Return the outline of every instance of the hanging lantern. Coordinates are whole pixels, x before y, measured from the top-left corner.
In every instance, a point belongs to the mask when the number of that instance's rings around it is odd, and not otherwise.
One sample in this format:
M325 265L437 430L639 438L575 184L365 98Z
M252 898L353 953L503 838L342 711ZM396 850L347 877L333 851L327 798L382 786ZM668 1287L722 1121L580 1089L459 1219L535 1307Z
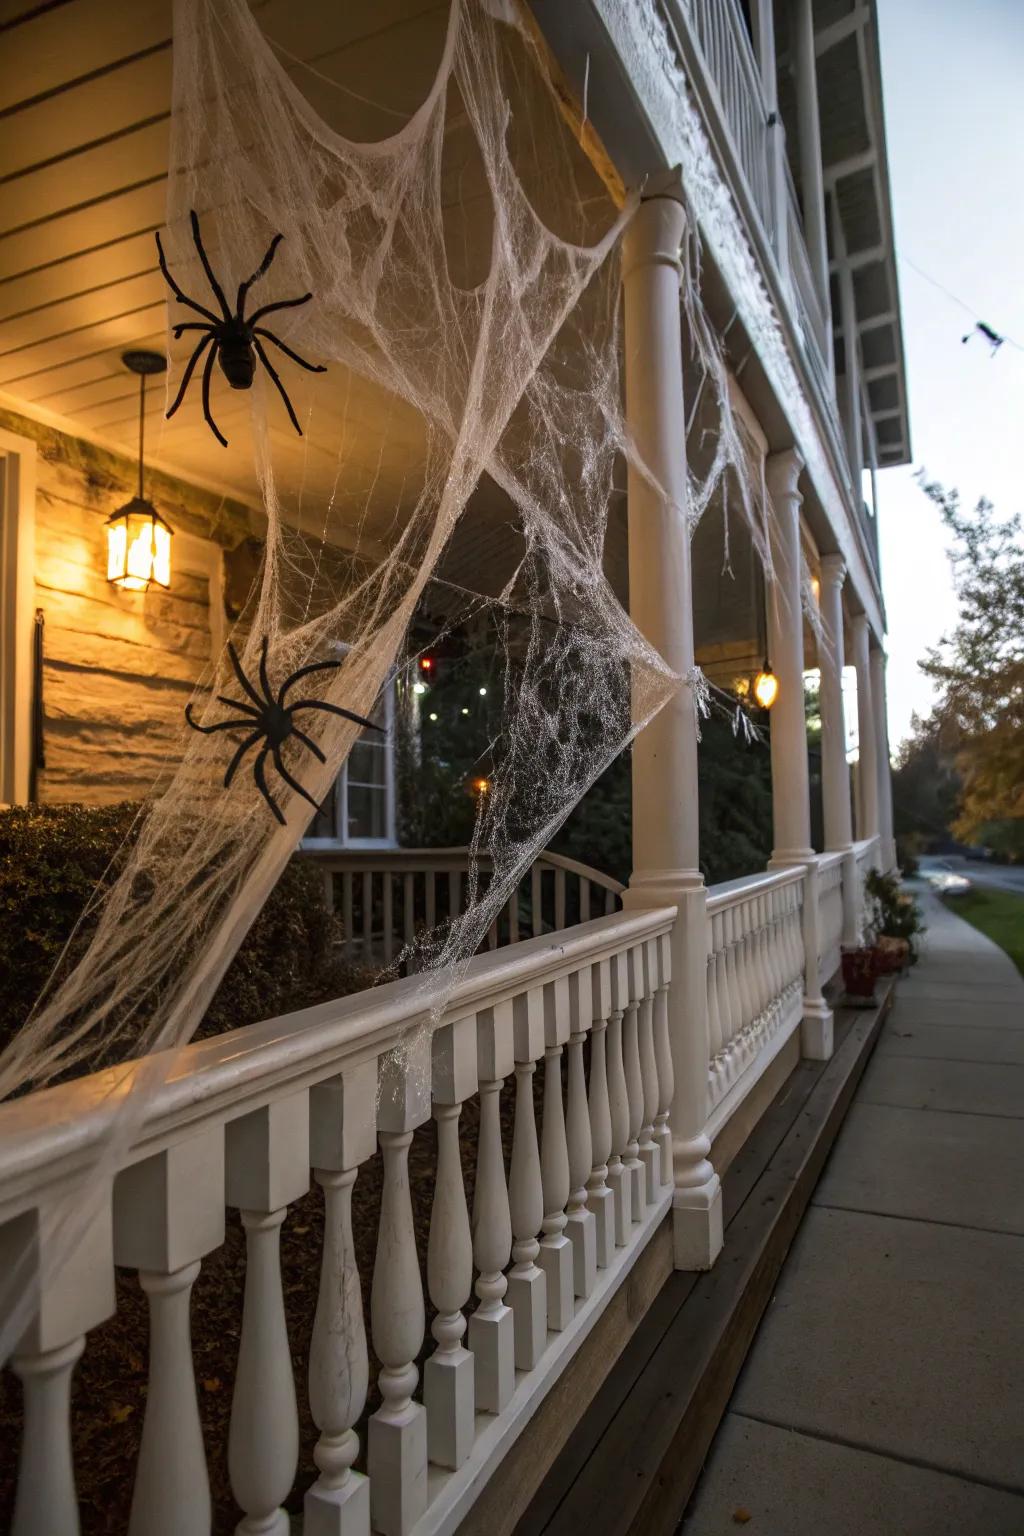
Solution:
M165 372L166 362L162 354L146 351L130 351L122 355L123 364L140 377L139 476L138 494L107 520L107 580L127 590L145 591L152 583L166 588L170 586L172 530L143 494L144 474L144 401L146 376Z
M777 698L779 690L779 682L769 663L766 659L764 666L754 679L753 688L754 697L759 707L765 710L770 710Z

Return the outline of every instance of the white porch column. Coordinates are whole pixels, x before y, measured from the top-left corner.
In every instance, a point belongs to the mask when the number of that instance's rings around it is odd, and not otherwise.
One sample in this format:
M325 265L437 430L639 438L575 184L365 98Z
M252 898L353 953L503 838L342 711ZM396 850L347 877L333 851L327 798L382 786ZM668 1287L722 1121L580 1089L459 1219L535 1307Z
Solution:
M706 1006L706 894L698 863L697 752L695 700L690 685L683 684L635 741L632 761L634 870L623 904L635 908L676 904L679 914L671 942L670 1036L675 1088L670 1117L674 1175L674 1250L677 1269L710 1269L723 1244L721 1186L708 1155L711 1146L707 1135L708 1052ZM694 662L682 377L679 249L686 224L676 172L660 192L642 203L626 235L624 249L626 415L639 453L664 495L631 466L628 472L630 611L640 630L677 674L686 679Z
M795 448L770 455L766 461L766 482L771 505L770 539L774 579L767 592L769 659L779 683L779 693L770 715L770 732L773 799L773 864L802 863L813 856L810 835L809 782L803 675L804 663L799 511L803 499L797 484L804 462Z
M803 924L805 968L801 1047L804 1057L827 1060L832 1054L833 1018L821 992L818 869L810 838L809 774L803 676L804 662L800 532L801 494L797 486L804 461L794 448L770 455L766 461L766 482L771 505L770 534L774 578L768 592L768 630L771 662L780 687L770 718L774 847L771 866L804 865Z
M841 851L845 854L842 878L843 916L843 943L851 947L857 943L858 917L858 899L856 858L852 850L853 837L850 774L846 754L846 737L842 683L845 647L842 593L847 568L841 556L832 553L821 560L821 611L824 634L819 650L822 735L822 774L825 851Z
M830 298L824 186L817 84L813 8L812 0L790 0L790 32L792 41L798 116L799 152L805 238L826 322L830 314Z
M832 229L838 272L837 277L839 297L840 324L844 347L844 371L839 392L839 401L845 436L853 491L858 508L862 504L863 438L859 336L853 277L848 261L843 227L837 204L833 200Z
M878 776L876 734L876 718L872 698L872 681L869 657L869 626L866 614L854 615L851 626L853 658L857 680L859 749L857 782L858 839L862 840L877 835L879 831L878 808Z
M881 842L880 853L880 867L885 874L894 869L896 862L894 840L890 758L888 740L886 684L886 656L881 647L871 647L869 653L869 661L875 722L876 760L878 779L877 795L878 827Z

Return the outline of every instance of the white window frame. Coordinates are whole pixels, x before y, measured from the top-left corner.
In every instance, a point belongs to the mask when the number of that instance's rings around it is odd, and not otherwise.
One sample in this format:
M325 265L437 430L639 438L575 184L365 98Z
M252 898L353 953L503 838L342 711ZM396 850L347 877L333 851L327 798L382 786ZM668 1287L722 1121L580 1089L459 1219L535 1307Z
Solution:
M32 708L35 593L34 553L35 537L36 445L32 440L0 429L0 804L27 804L32 788Z
M334 825L340 829L336 837L305 836L302 841L302 849L311 852L320 851L389 849L397 847L394 743L395 683L393 678L386 683L381 696L385 730L385 835L380 838L357 838L348 836L348 758L334 782ZM339 645L339 650L348 651L348 645Z

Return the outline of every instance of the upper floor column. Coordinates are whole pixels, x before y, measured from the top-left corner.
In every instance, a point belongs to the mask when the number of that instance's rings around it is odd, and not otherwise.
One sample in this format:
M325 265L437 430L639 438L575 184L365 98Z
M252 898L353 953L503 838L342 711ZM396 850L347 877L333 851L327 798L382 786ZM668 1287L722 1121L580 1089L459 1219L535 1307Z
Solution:
M859 743L857 785L858 838L862 840L877 835L879 831L878 804L878 761L875 710L872 697L872 680L869 656L870 644L869 624L866 614L856 614L851 623L853 663L856 669Z
M881 842L881 868L885 872L892 870L896 863L894 842L891 776L887 721L886 672L886 656L881 647L870 647L869 660L872 685L872 699L875 721L876 759L878 782L877 792L878 826Z
M810 835L809 783L803 675L804 663L800 533L801 494L797 483L804 463L797 449L793 448L770 455L766 461L766 481L771 506L770 539L773 573L767 601L770 660L780 687L770 718L773 812L773 863L803 862L813 857Z
M723 1246L722 1186L709 1158L710 1142L706 1133L708 1056L706 979L707 957L706 893L699 867L696 705L692 682L694 664L693 617L681 335L680 250L686 222L678 171L642 202L626 232L623 252L625 389L627 421L641 462L628 464L629 609L635 624L680 679L674 694L634 740L632 762L634 868L623 904L635 908L675 905L678 915L672 932L669 1028L674 1084L670 1121L672 1133L674 1262L681 1269L709 1269Z
M813 0L790 0L790 30L796 92L804 229L812 270L816 279L824 315L828 317L830 310L829 270L823 169L817 84Z
M852 822L849 767L847 762L842 684L845 647L842 593L847 568L841 556L832 553L821 560L821 611L823 634L819 647L822 774L824 841L826 851L846 850L852 842Z

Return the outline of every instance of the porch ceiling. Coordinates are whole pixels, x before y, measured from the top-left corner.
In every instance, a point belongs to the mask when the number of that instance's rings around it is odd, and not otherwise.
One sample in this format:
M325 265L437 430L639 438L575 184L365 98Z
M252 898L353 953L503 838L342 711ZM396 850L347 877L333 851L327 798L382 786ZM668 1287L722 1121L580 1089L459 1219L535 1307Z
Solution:
M884 121L875 0L812 0L815 29L820 123L826 187L836 204L845 238L845 260L853 274L868 410L874 424L880 467L909 462L911 455L905 372ZM792 152L797 145L796 106L791 76L783 70L779 99ZM787 7L776 4L780 61L787 58ZM838 294L833 284L833 316L839 316ZM839 261L832 250L832 274L838 273Z

